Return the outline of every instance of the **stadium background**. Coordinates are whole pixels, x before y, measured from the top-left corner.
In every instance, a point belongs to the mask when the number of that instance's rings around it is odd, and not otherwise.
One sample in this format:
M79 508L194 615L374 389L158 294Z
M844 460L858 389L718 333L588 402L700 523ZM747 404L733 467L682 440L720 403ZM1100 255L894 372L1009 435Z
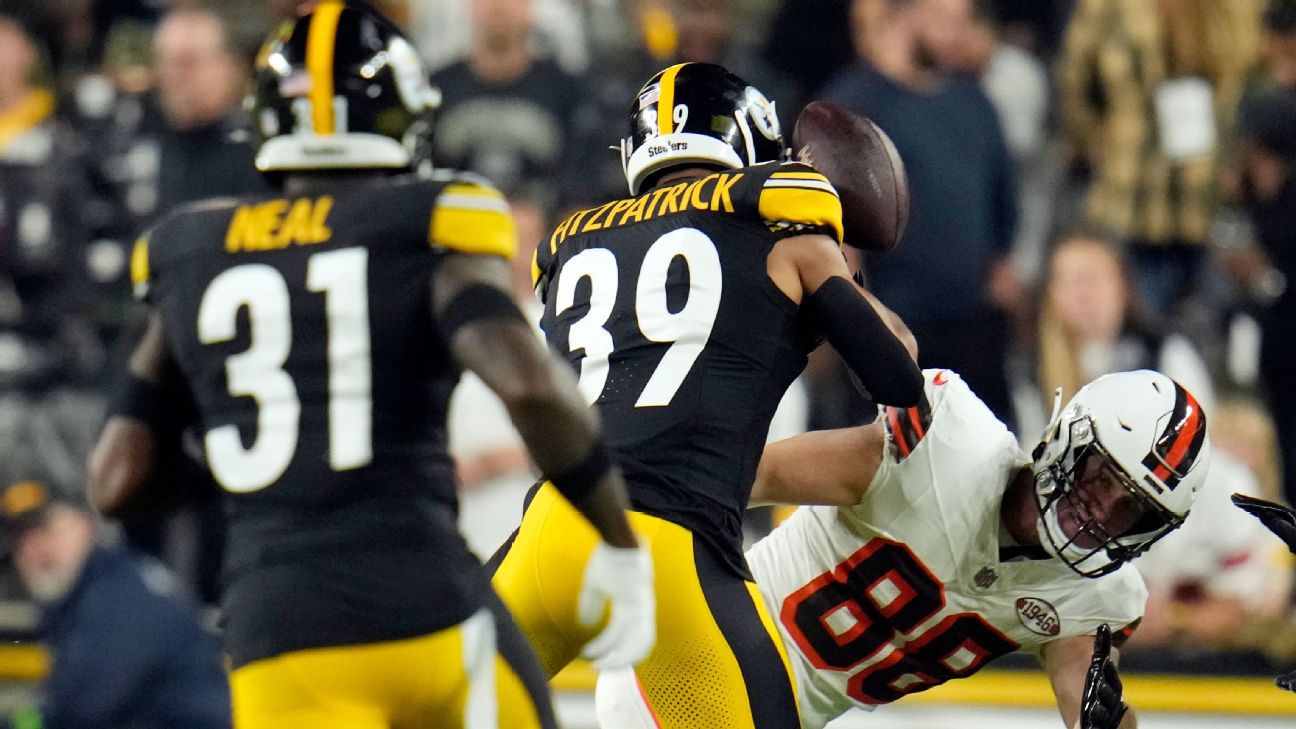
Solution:
M1001 147L1010 213L978 232L978 200L949 199L952 228L990 241L978 249L956 235L901 243L930 259L950 257L969 265L897 269L877 262L878 285L899 292L900 308L960 356L973 349L1004 382L999 410L1029 446L1042 426L1052 385L1135 364L1157 366L1210 395L1215 442L1230 456L1214 491L1245 490L1290 501L1295 494L1283 471L1284 452L1294 465L1289 379L1288 310L1296 225L1284 226L1296 203L1285 177L1296 156L1296 3L1274 0L388 0L376 4L408 28L445 96L435 139L437 165L472 168L492 179L510 197L525 243L534 244L564 211L623 192L615 145L634 91L655 69L680 60L723 62L776 100L786 128L811 98L877 101L877 89L924 98L947 79L973 81L996 111L995 125L963 128L968 148ZM298 4L290 0L199 2L151 0L0 0L0 485L34 479L75 497L83 486L85 452L101 420L110 378L138 321L126 277L129 244L150 222L181 201L257 189L241 100L258 40ZM1296 663L1296 619L1291 608L1291 566L1277 542L1213 498L1195 513L1199 525L1145 569L1154 596L1144 627L1124 657L1128 696L1148 726L1291 726L1296 698L1273 689L1270 676ZM464 526L475 549L486 555L507 535L531 471L517 439L479 382L463 383L450 425L463 488ZM1024 658L834 727L1040 726L1056 721L1046 680ZM219 512L207 503L170 519L103 527L162 560L209 604L217 591ZM0 588L0 713L29 699L46 665L35 640L36 609L6 564ZM862 422L871 410L850 389L832 352L821 352L786 400L771 437ZM965 174L974 156L922 154L950 141L925 130L920 104L911 129L888 129L894 136L933 142L905 156L914 179ZM588 667L578 667L557 679L560 712L575 726L591 726ZM927 321L927 300L966 290L982 319ZM780 515L755 510L748 526L754 540ZM1052 252L1075 238L1070 270ZM984 343L961 343L950 328L984 334ZM530 306L528 273L519 268L518 297ZM1137 302L1100 315L1127 294Z

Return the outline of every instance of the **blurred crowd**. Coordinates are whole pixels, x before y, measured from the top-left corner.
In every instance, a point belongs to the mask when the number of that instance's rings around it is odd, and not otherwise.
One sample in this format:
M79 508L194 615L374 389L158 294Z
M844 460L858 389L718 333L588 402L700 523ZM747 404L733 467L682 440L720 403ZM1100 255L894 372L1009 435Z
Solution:
M872 118L892 137L907 167L913 211L904 240L891 255L858 259L871 289L914 330L923 366L954 368L1028 444L1035 442L1058 398L1104 372L1158 368L1191 389L1207 411L1219 456L1192 519L1140 562L1153 596L1134 645L1200 651L1203 645L1285 661L1296 659L1289 565L1281 545L1227 501L1237 491L1296 502L1296 289L1296 86L1296 0L380 0L374 3L415 37L443 97L433 140L435 165L478 171L510 198L524 245L535 245L567 210L625 194L617 147L637 88L657 69L682 60L722 63L775 99L785 130L810 99L832 99ZM33 479L66 496L82 491L84 458L109 396L106 376L139 325L129 292L130 245L147 226L180 203L262 190L242 102L260 38L295 11L294 0L0 0L0 454L0 485ZM479 382L464 380L451 415L470 542L485 557L512 530L532 468L505 415ZM200 507L176 520L127 525L127 541L162 558L208 602L218 590L220 514ZM785 401L777 433L857 424L873 417L831 351L823 350ZM537 316L525 253L519 257L517 296ZM0 586L14 598L23 591L12 578ZM771 516L755 513L756 533Z

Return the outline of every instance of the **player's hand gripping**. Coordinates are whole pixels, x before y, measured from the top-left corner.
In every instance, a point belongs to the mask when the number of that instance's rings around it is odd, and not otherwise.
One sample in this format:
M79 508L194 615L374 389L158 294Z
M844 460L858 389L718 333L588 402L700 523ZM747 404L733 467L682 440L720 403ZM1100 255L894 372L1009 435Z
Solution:
M1128 708L1123 701L1123 687L1116 668L1110 659L1111 643L1111 631L1106 624L1099 626L1095 639L1093 656L1086 676L1081 705L1080 729L1116 729Z
M1270 501L1235 493L1231 497L1234 504L1257 518L1271 531L1286 543L1289 549L1296 555L1296 510ZM1290 691L1296 691L1296 670L1277 677L1275 682L1280 688Z
M600 542L587 562L577 608L577 619L588 628L596 625L610 604L610 615L604 630L586 644L583 653L600 670L634 666L647 656L655 644L656 634L655 596L653 586L653 565L649 552L641 546L632 548L619 548Z

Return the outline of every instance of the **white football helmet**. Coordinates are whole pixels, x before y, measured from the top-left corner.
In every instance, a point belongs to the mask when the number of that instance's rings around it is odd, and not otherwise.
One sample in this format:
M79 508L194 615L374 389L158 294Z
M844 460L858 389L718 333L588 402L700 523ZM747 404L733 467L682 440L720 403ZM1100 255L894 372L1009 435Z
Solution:
M1206 477L1211 451L1204 413L1194 397L1182 386L1162 374L1145 369L1102 376L1081 389L1058 414L1057 410L1033 456L1039 512L1037 528L1044 549L1083 576L1096 577L1112 572L1147 549L1150 545L1183 523ZM1116 478L1134 498L1130 514L1132 525L1106 524L1092 515L1092 501L1076 484L1080 473L1101 475L1104 470Z

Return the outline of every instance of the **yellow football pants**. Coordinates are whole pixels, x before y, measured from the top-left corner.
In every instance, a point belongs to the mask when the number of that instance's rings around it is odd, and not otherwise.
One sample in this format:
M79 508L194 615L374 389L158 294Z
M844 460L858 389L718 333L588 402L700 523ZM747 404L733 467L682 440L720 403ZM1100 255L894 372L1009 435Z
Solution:
M235 729L554 729L547 686L521 635L497 604L483 608L460 625L428 635L402 640L295 651L252 662L233 671L230 678Z
M789 729L799 726L790 666L775 627L753 582L745 581L725 569L711 550L688 530L669 521L634 512L630 519L641 540L648 545L653 556L658 628L656 648L636 670L643 693L661 727L668 729ZM598 629L584 629L576 618L576 606L586 561L599 539L592 526L549 484L543 485L529 503L517 533L504 552L493 579L494 587L535 649L545 671L552 677L574 658Z

